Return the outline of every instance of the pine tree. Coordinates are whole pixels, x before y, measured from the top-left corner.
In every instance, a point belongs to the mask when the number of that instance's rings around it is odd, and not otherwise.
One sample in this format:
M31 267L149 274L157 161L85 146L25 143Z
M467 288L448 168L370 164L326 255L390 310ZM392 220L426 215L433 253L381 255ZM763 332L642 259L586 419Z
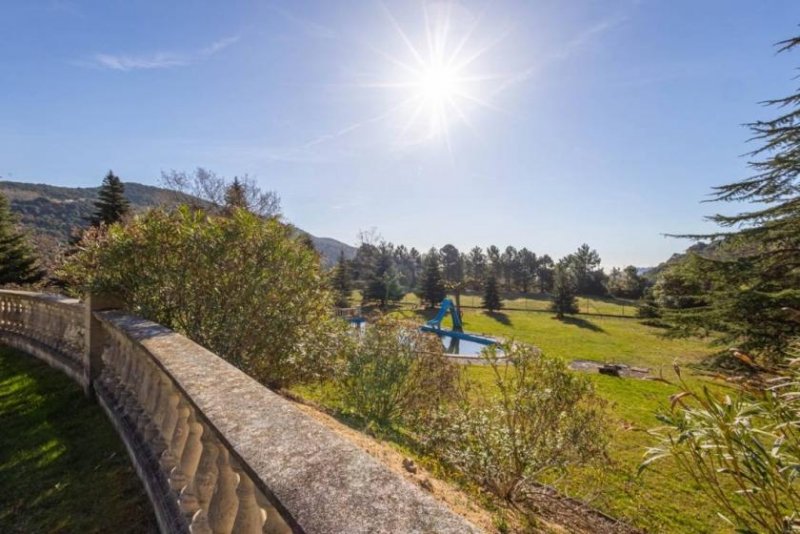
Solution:
M37 260L25 236L16 228L16 220L11 212L9 203L6 197L0 193L0 284L26 284L35 282L41 279L44 273L39 267Z
M383 242L377 248L377 254L373 259L366 277L366 283L363 294L364 298L368 300L379 300L381 307L385 307L389 301L397 301L403 298L404 293L399 283L400 277L394 265L394 260L393 247L388 243Z
M685 278L683 285L700 285L705 288L699 308L671 312L668 318L678 331L686 334L720 332L719 341L773 359L783 359L790 339L800 335L800 323L793 320L794 311L800 309L800 180L800 90L787 97L765 102L782 110L777 118L749 124L754 139L763 144L751 153L749 165L754 172L752 177L715 188L715 200L723 202L751 202L755 208L735 215L716 215L709 218L725 229L717 234L702 236L683 236L714 240L714 252L709 254L690 254L684 262L673 267L675 273ZM780 51L792 50L800 45L800 36L780 43Z
M556 312L558 319L563 319L565 314L573 314L579 312L576 297L576 282L574 276L563 259L555 268L553 278L553 289L551 297L551 310Z
M224 197L224 212L229 215L233 213L237 209L242 209L249 210L249 205L247 197L247 193L245 185L240 182L238 177L235 177L233 181L226 187Z
M427 303L429 307L433 307L440 303L446 296L446 291L442 275L438 251L433 247L425 257L423 263L423 271L420 288L421 298L423 302Z
M496 311L502 308L502 304L499 293L497 278L493 272L488 275L485 283L482 307L492 312Z
M344 251L341 251L338 262L334 270L332 278L332 285L335 297L335 305L338 307L347 308L350 304L350 298L352 291L352 282L348 263L344 255Z
M124 217L128 212L130 208L129 202L124 195L124 186L119 177L110 170L105 177L98 193L98 199L94 202L95 212L90 219L91 226L109 225L118 221Z

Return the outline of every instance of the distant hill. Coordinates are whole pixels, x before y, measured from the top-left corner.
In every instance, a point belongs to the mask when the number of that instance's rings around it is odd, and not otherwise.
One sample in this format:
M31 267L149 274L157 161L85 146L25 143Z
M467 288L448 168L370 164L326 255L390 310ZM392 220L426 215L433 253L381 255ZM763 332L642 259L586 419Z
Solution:
M698 242L687 248L685 252L673 254L669 259L655 267L644 269L640 274L645 278L651 282L655 282L659 275L670 266L683 260L688 254L692 253L704 255L711 255L716 251L717 247L715 244L711 243Z
M19 216L21 224L30 229L39 248L45 250L51 250L68 242L73 228L86 226L87 220L93 212L93 204L96 199L99 187L79 188L6 181L0 181L0 192L10 200L12 210ZM181 200L182 195L167 189L131 182L125 182L125 194L134 210L141 210L160 205L174 205ZM342 250L348 259L354 257L356 248L331 238L313 236L309 234L316 249L321 255L326 266L331 266L337 261ZM298 228L299 232L308 233Z

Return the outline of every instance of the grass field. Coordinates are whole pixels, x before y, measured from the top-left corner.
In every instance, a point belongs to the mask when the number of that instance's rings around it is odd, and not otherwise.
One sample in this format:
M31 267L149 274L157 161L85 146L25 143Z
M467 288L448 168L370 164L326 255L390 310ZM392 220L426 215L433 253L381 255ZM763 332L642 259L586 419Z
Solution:
M637 470L647 446L654 444L655 440L646 430L657 426L656 412L667 407L669 396L679 390L676 386L658 381L614 378L597 374L589 374L599 394L609 402L612 421L612 431L609 462L599 466L572 469L557 485L564 493L586 500L598 509L651 532L725 532L726 525L715 513L709 503L669 460L657 464L656 468L638 478ZM645 325L631 319L578 316L559 321L552 314L509 311L492 314L479 310L465 310L463 318L466 331L526 342L537 346L547 353L567 360L582 359L620 363L651 368L653 373L674 382L673 362L687 364L698 361L712 352L702 339L670 339L663 337L663 330ZM405 310L393 312L398 316L421 321L432 315L433 311ZM466 369L475 379L490 381L490 369L475 365ZM688 378L689 383L698 384L701 378ZM448 316L443 326L450 328Z
M637 302L609 297L577 297L580 314L588 314L615 315L629 317L636 317L638 306ZM504 307L511 310L548 311L550 306L550 299L548 294L503 294L502 302ZM482 295L478 292L468 291L461 295L461 306L471 308L480 308L482 304ZM414 293L407 293L401 301L402 304L413 305L420 305L420 300ZM360 292L355 291L351 300L355 303L360 302ZM449 295L450 299L454 299L454 295Z
M0 346L0 533L101 533L105 532L126 533L157 532L154 516L141 484L118 437L98 405L88 400L80 388L64 375L30 356Z

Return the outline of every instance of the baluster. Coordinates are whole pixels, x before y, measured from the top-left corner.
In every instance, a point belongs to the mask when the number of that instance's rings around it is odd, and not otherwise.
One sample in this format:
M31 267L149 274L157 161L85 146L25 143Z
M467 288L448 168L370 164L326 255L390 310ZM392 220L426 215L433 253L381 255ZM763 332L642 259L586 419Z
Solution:
M292 534L292 530L281 516L277 510L261 492L256 489L256 498L259 505L266 513L266 523L264 524L263 531L269 534Z
M160 369L153 365L153 371L150 377L151 383L149 393L145 407L145 411L148 415L147 422L143 432L144 439L149 444L153 442L159 434L160 422L163 415L162 411L165 391L163 387L164 376Z
M125 385L126 393L122 412L134 425L136 422L136 409L138 405L138 399L136 394L138 385L140 380L142 361L133 351L125 350L131 360L131 365Z
M211 533L211 528L208 517L209 507L217 480L218 472L217 461L219 454L220 445L213 433L207 430L203 433L202 440L203 451L194 481L194 488L197 497L198 511L193 515L190 529L193 534Z
M170 477L170 486L172 487L172 472L176 467L182 456L185 445L188 438L189 428L188 420L191 412L189 407L182 398L177 411L177 419L172 436L167 449L162 456L161 463L162 466Z
M178 420L180 398L179 394L175 392L171 384L167 379L162 382L163 391L162 394L163 401L162 412L159 425L160 431L153 443L154 451L156 454L160 455L162 467L167 474L174 465L174 459L168 458L169 452L169 446L172 440Z
M179 500L179 504L182 512L190 519L199 509L199 504L195 482L196 476L203 450L203 446L201 439L204 432L204 426L193 417L190 423L189 434L185 450L180 463L179 470L174 477L176 481L174 485L181 486L181 490Z
M261 533L264 524L267 518L266 513L257 503L254 484L248 475L242 471L239 471L240 481L236 494L239 500L239 504L234 527L235 533L252 534Z
M151 400L150 396L153 395L154 390L153 386L154 382L155 365L148 360L142 358L143 368L141 375L141 382L138 389L138 400L136 412L137 415L136 422L137 427L141 435L144 435L151 418L151 412L147 411Z
M220 447L217 465L218 469L217 484L209 506L208 519L212 531L216 534L228 534L232 532L238 509L238 499L236 490L239 483L239 475L232 469L229 453L225 447Z

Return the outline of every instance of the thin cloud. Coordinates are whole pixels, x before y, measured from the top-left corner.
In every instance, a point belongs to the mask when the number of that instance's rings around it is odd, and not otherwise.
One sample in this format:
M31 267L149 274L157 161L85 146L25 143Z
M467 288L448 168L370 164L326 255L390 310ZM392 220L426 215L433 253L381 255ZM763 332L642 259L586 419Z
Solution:
M198 50L188 53L166 52L158 52L151 54L139 54L135 55L99 53L93 55L89 61L79 62L80 65L120 71L126 71L164 69L179 67L190 65L212 56L220 52L234 44L241 38L237 35L220 39Z
M496 95L515 85L526 82L547 66L547 65L570 58L574 53L602 35L626 22L630 18L627 16L617 16L604 19L587 28L574 37L569 41L557 52L548 57L539 64L533 65L516 74L510 76L494 91L492 95Z
M322 39L332 39L338 36L337 32L329 27L311 20L298 16L287 10L275 5L269 4L266 7L303 31L307 36Z

